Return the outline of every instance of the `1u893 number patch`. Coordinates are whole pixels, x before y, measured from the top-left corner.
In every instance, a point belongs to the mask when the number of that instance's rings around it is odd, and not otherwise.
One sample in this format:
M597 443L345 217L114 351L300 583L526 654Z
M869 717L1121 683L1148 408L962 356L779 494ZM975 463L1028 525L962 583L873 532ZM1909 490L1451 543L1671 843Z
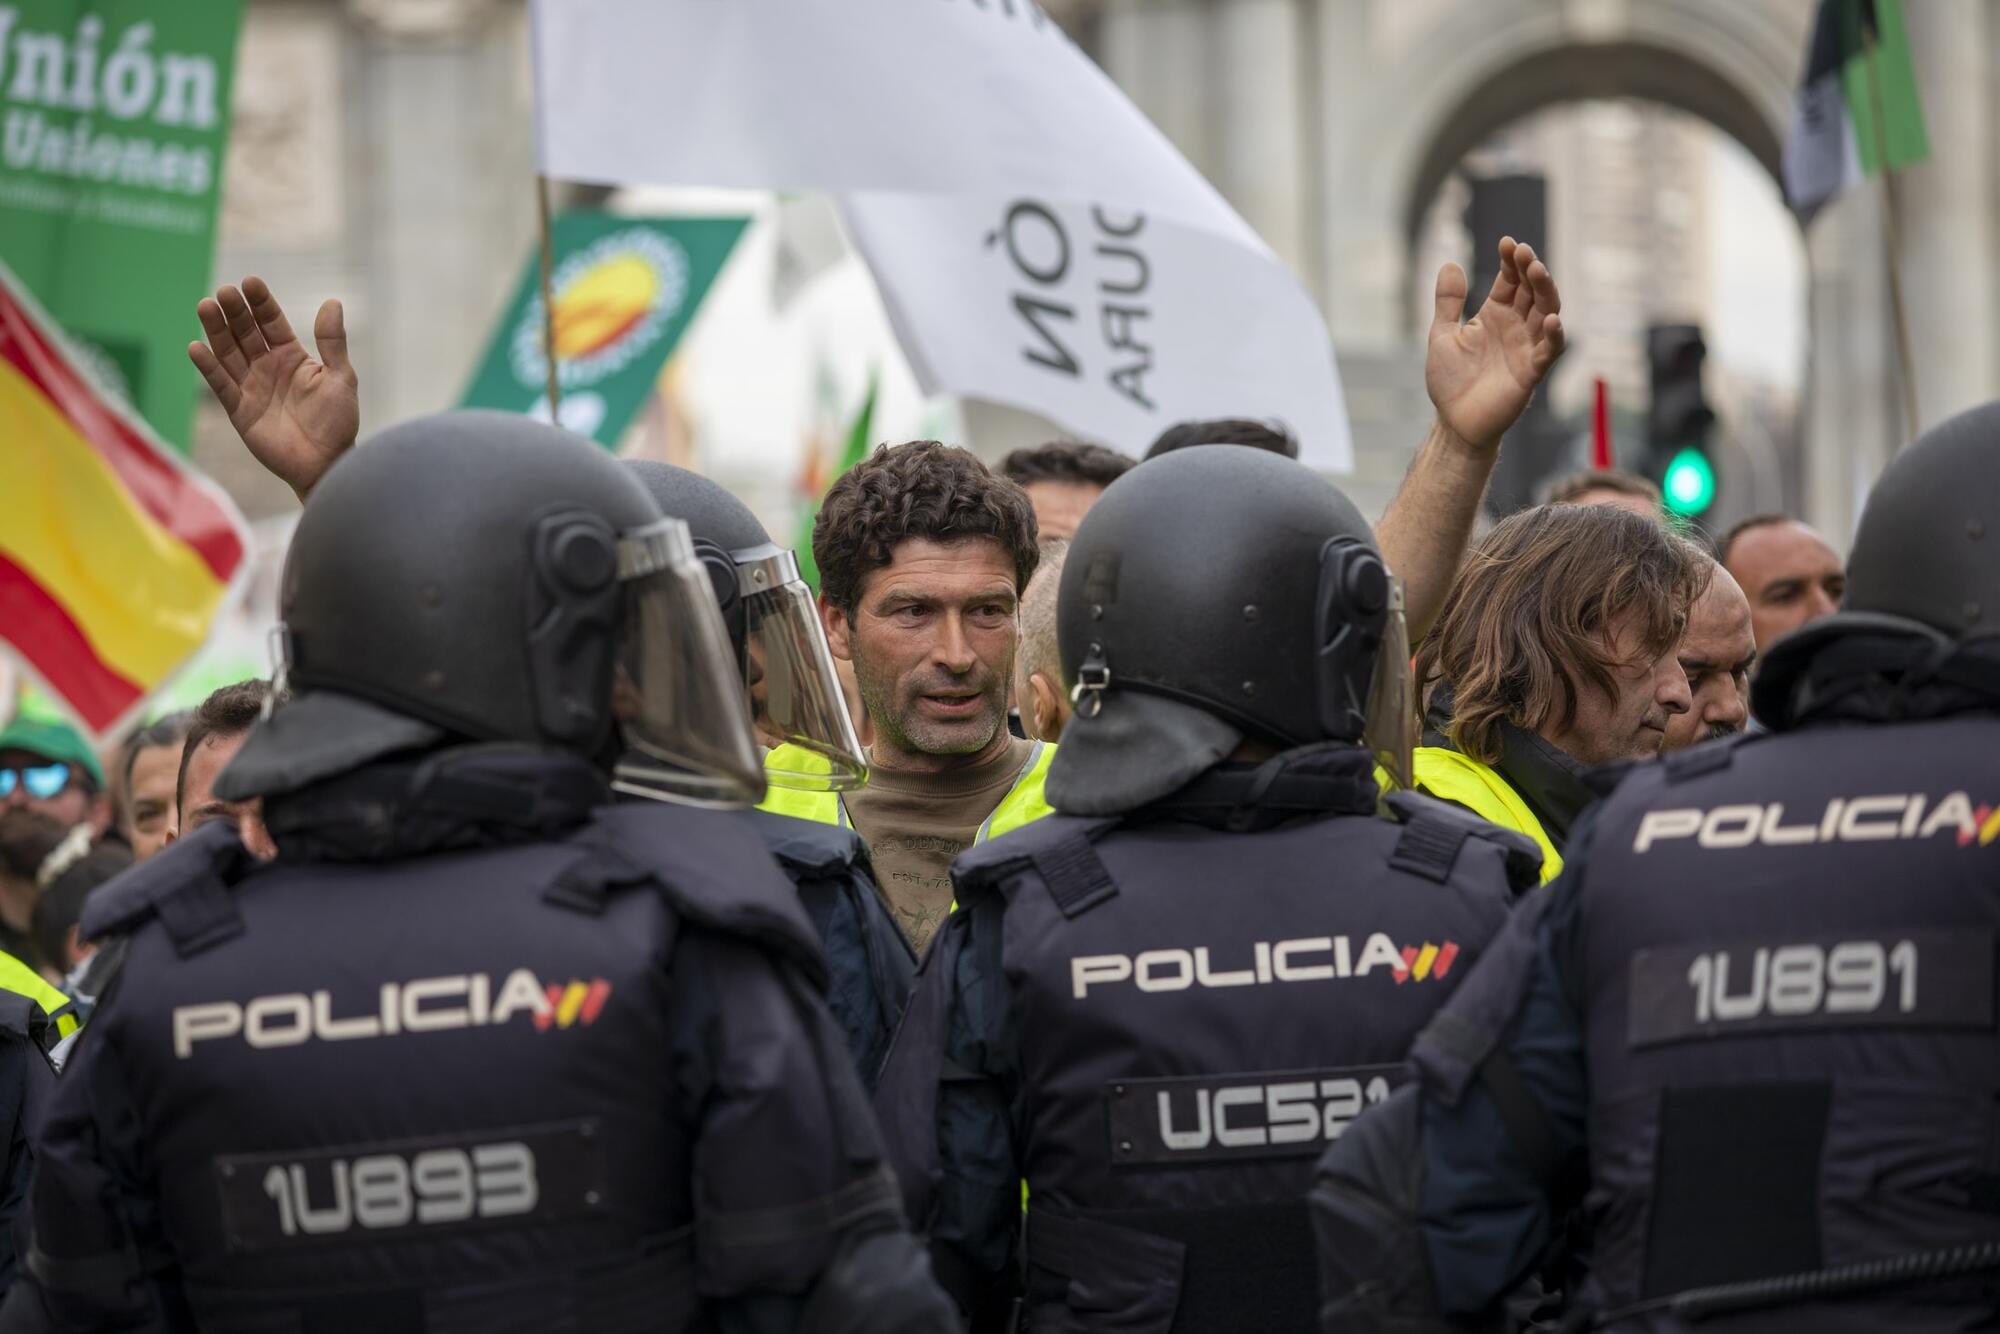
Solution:
M464 1138L409 1140L306 1151L218 1157L213 1165L229 1247L238 1252L368 1241L448 1229L551 1221L595 1212L605 1206L604 1176L597 1121L586 1119L552 1125L499 1129Z

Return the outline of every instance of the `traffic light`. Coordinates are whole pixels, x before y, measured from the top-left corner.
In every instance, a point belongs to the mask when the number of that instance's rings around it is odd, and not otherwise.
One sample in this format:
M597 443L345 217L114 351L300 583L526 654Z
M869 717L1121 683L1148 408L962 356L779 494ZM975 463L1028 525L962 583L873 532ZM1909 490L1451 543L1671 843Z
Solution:
M1648 332L1651 397L1647 418L1647 474L1660 485L1667 508L1677 514L1692 517L1702 515L1713 505L1717 490L1717 478L1707 441L1716 418L1703 393L1701 375L1706 349L1699 326L1688 324L1651 325Z

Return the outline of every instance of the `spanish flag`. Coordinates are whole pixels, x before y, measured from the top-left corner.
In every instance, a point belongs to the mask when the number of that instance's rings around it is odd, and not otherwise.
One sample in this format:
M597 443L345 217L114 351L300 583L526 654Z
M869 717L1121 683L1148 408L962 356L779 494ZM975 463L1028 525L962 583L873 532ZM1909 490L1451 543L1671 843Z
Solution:
M133 411L102 393L82 372L55 325L5 265L0 263L0 638L96 738L105 738L132 719L142 704L204 643L214 619L247 569L248 528L227 497L178 458Z

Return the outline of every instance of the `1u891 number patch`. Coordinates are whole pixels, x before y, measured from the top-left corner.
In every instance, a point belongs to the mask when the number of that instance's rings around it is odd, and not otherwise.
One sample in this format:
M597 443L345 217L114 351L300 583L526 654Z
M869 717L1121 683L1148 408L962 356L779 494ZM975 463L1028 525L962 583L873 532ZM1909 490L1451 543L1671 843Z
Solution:
M1991 932L1930 930L1801 941L1737 941L1717 945L1638 952L1630 962L1628 1041L1633 1047L1790 1030L1874 1027L1991 1028L1994 1022L1994 940Z

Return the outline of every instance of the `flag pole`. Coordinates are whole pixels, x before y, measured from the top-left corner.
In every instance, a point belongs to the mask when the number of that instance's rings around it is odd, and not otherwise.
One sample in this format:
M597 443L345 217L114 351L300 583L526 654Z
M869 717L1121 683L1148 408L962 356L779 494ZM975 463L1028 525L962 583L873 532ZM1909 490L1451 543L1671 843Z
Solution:
M551 423L559 424L559 381L556 351L554 307L552 227L549 178L546 173L538 172L536 176L537 207L539 226L539 276L542 306L542 334L547 372L547 395Z
M1861 26L1875 144L1884 189L1884 215L1883 230L1889 290L1908 438L1915 438L1919 427L1914 371L1904 296L1898 262L1898 199L1894 172L1889 158L1885 109L1878 68L1876 35L1872 26L1864 22Z

